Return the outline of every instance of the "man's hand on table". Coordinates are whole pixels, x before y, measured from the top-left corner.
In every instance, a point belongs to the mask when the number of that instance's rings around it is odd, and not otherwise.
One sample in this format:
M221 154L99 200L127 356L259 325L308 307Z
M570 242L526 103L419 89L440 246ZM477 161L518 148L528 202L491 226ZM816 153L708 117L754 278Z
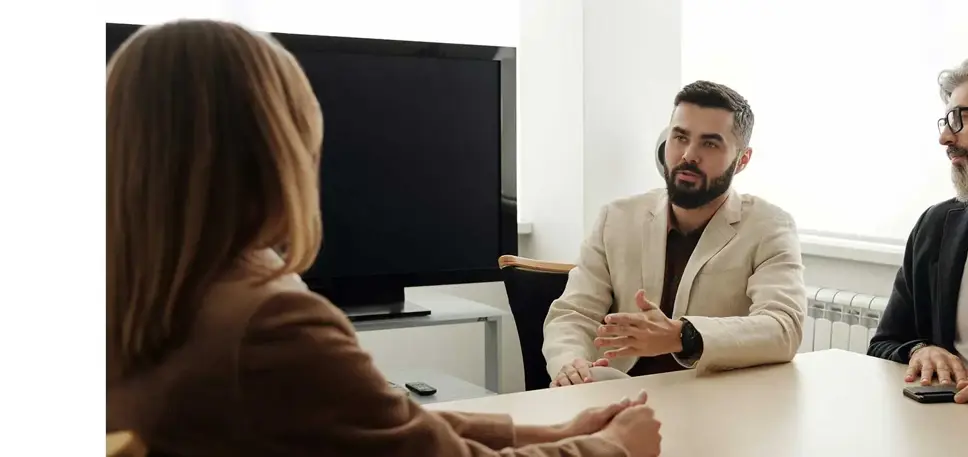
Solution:
M926 386L931 384L933 379L936 374L941 385L959 384L963 382L968 382L968 371L960 357L954 355L943 348L929 345L915 350L911 355L905 378L905 382L915 382L920 375L920 383Z
M957 384L958 393L956 393L955 400L956 403L964 404L968 404L968 381L962 381Z
M555 379L551 382L550 387L556 387L588 383L593 381L590 370L593 367L607 367L609 363L607 359L602 359L592 362L582 359L576 359L561 368Z

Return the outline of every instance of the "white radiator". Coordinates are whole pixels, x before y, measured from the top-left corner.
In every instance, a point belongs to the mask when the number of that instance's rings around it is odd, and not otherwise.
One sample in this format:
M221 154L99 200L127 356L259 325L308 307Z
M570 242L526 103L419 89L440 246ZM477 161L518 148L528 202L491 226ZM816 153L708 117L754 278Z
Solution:
M865 354L870 341L874 334L880 318L887 304L887 298L847 291L825 288L807 287L808 309L803 328L804 336L798 352L802 353L835 348Z

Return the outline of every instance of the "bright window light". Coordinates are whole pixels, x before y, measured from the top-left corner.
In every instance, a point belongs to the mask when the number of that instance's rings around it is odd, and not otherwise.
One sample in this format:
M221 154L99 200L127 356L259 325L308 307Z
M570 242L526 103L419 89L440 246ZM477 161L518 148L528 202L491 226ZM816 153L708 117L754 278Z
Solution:
M758 195L790 211L803 232L899 243L905 240L919 215L929 206L953 196L949 163L938 141L937 120L944 112L937 85L938 72L968 59L968 0L871 1L865 0L763 1L683 0L682 75L685 83L703 78L728 85L748 98L756 118L751 147L754 151L750 165L734 182L739 191Z

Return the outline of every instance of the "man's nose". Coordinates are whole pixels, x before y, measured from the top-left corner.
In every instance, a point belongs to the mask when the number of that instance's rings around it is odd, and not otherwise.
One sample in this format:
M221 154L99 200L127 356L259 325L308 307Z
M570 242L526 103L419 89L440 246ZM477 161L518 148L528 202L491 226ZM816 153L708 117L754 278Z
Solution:
M939 143L942 145L947 146L955 143L955 136L946 125L941 131L939 137Z
M690 144L685 149L682 159L684 162L695 163L699 163L699 154L698 147L694 145Z

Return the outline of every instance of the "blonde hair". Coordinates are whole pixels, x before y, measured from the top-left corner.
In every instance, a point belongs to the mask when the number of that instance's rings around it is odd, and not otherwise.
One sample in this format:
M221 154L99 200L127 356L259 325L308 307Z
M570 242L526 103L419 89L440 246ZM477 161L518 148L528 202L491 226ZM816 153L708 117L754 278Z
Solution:
M270 37L253 33L237 24L194 19L141 28L118 49L107 66L107 335L108 380L154 364L184 340L200 301L215 281L248 253L263 248L284 248L284 263L279 269L263 271L263 281L307 269L316 258L322 235L318 188L318 167L322 134L322 114L308 80L292 55Z

